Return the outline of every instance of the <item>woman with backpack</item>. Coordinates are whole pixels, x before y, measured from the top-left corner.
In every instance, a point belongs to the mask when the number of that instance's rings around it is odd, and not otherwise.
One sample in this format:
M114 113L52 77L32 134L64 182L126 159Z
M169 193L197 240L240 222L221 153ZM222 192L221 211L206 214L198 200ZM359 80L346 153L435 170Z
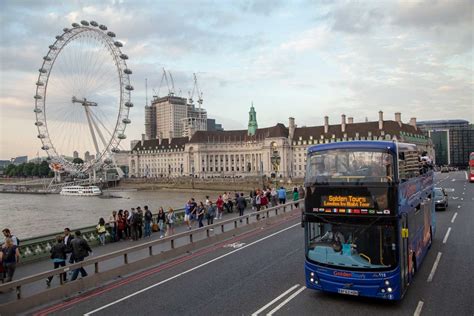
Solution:
M67 251L67 247L64 243L64 237L60 235L59 234L56 238L57 243L52 247L50 251L51 254L50 259L51 257L53 263L54 269L56 269L60 267L64 267L66 264ZM49 287L53 278L53 276L51 276L47 278L46 282L48 287ZM66 280L66 273L62 273L61 272L60 277L64 283Z
M17 246L15 245L10 237L7 237L4 244L2 248L2 252L0 254L0 262L2 263L4 270L4 274L6 278L6 282L11 282L16 268L16 265L19 261L20 254Z

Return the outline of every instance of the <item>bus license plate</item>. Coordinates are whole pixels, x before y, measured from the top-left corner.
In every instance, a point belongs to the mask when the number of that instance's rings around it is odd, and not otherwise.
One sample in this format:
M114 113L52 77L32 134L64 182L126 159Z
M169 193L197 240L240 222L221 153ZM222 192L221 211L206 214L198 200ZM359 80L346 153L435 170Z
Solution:
M344 289L338 289L338 293L343 294L357 296L359 295L358 291L354 290Z

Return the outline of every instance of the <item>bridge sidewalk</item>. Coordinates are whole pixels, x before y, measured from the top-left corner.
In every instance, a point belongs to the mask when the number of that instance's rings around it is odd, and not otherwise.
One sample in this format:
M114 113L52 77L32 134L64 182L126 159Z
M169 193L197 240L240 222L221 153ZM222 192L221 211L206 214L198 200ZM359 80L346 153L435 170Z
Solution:
M102 255L144 243L152 240L156 240L160 238L160 232L155 232L148 238L143 238L137 241L125 240L117 242L109 243L103 246L98 246L94 247L92 256ZM44 260L28 263L17 266L14 277L15 280L42 272L48 271L53 269L53 264L51 260L47 259ZM46 280L45 281L32 283L28 288L22 290L23 296L29 296L35 293L38 293L47 289ZM6 293L0 293L0 304L5 303L15 298L15 293L13 291ZM235 211L231 213L224 212L222 220L214 220L214 223L218 223L223 220L230 219L238 216L239 214ZM106 266L117 266L123 263L119 257L108 261ZM188 230L187 226L183 224L175 227L175 234L180 233ZM143 250L143 253L136 256L133 260L144 258L147 256L147 252ZM51 287L59 286L59 280L56 276L51 283ZM198 221L193 221L192 225L193 229L198 227ZM251 209L246 209L245 212L251 212ZM203 220L206 227L207 220ZM92 268L87 269L89 274L91 269ZM70 271L69 274L68 279L70 279ZM159 247L157 250L160 251Z

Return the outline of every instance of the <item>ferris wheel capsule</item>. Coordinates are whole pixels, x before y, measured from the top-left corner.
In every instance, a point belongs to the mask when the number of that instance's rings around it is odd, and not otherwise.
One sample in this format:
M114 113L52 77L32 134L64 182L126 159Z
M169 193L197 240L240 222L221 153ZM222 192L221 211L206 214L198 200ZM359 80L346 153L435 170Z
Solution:
M81 26L77 23L72 23L72 26L75 28L77 28Z
M107 26L103 25L100 25L99 28L100 29L104 31L108 30L107 29Z
M90 25L95 26L93 27L98 27L99 24L95 21L90 21Z
M83 21L82 19L81 24L85 26L89 26L89 22L84 20Z

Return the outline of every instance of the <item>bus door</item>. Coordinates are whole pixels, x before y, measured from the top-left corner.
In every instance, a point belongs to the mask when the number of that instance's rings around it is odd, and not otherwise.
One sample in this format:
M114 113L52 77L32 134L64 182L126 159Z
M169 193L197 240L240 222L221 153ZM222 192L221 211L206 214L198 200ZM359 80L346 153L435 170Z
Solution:
M401 219L401 234L400 239L401 237L400 250L400 263L401 281L402 293L409 283L409 241L408 236L409 232L408 227L408 218L406 213L403 213Z

